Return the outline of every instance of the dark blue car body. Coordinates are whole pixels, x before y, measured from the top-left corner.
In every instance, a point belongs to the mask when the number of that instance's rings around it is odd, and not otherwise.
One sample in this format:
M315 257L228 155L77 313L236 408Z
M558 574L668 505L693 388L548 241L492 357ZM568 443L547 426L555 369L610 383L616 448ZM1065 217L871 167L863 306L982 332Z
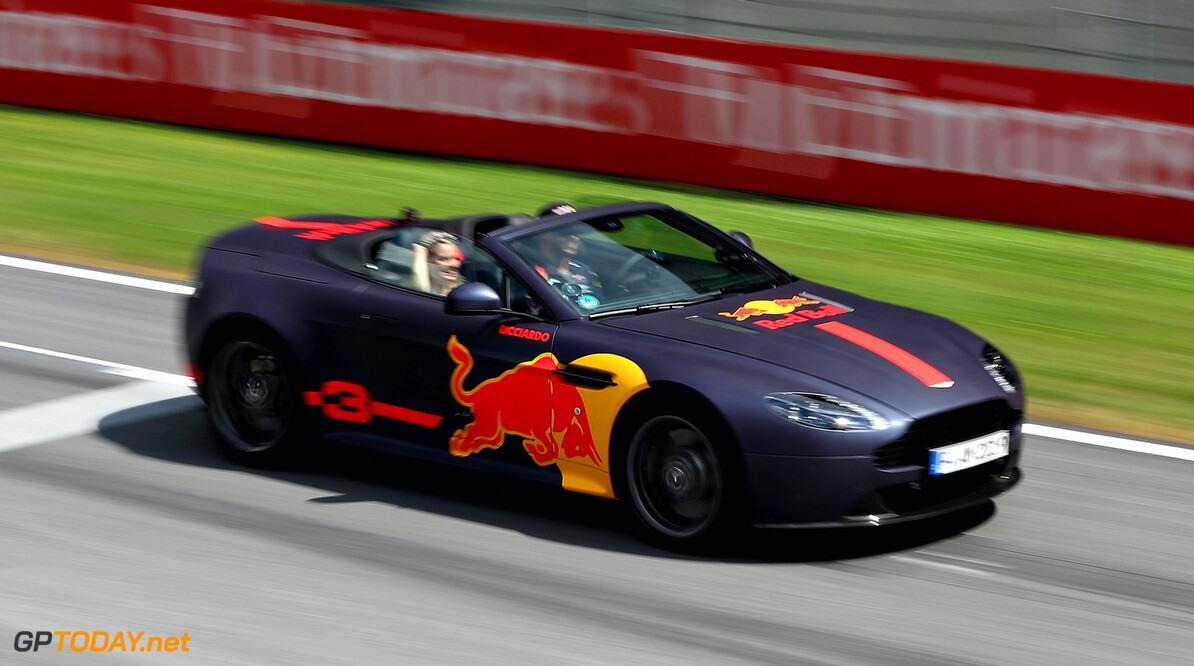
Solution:
M534 479L629 502L651 535L675 541L707 539L728 524L775 526L875 525L937 515L983 502L1017 483L1024 398L1014 367L990 343L952 321L795 277L753 252L744 236L731 237L680 211L658 203L626 203L544 218L496 215L426 221L323 215L291 219L265 218L217 237L203 254L197 291L186 312L186 342L197 380L229 453L248 462L271 462L314 436L326 446L357 445ZM398 236L426 228L442 228L460 240L467 284L444 297L404 284L409 258ZM595 274L608 276L598 299L551 278L526 248L560 229L590 229ZM645 295L683 293L677 301Z

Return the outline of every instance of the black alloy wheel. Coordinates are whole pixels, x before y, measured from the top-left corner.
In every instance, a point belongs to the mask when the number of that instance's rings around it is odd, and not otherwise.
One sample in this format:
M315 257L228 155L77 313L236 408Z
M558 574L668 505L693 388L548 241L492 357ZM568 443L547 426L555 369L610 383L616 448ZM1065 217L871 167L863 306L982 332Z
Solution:
M207 377L208 402L210 419L227 453L239 462L257 465L273 465L297 453L299 431L295 424L300 404L295 378L277 353L261 342L245 340L227 342L214 355Z
M715 448L703 431L689 421L678 416L667 415L650 418L640 426L629 445L626 462L628 488L634 511L651 536L672 544L695 543L705 540L725 522L725 476Z

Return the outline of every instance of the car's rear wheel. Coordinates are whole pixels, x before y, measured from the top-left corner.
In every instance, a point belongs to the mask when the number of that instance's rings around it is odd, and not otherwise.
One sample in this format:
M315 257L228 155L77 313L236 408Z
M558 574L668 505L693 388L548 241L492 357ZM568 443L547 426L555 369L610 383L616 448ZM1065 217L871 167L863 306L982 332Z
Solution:
M628 445L626 459L626 484L633 509L649 536L666 545L674 546L703 545L726 527L730 519L727 500L728 478L716 448L702 429L686 418L670 415L649 418L639 426Z
M300 396L294 371L285 360L278 345L259 340L241 339L224 342L214 354L208 371L206 388L209 417L226 453L237 462L259 466L272 466L293 460L302 448L302 431L297 422L300 411Z

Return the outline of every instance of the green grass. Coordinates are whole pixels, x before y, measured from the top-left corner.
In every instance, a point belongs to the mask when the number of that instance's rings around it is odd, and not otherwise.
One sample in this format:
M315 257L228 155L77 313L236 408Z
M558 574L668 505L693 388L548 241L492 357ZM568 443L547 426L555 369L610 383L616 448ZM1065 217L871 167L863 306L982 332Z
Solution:
M913 215L560 170L434 157L0 106L0 249L169 277L188 277L203 241L217 232L259 216L330 212L386 217L409 205L435 217L480 212L534 212L547 201L566 200L581 204L621 199L651 199L678 205L724 229L747 231L759 249L801 276L947 316L990 338L1019 363L1027 380L1031 417L1194 443L1194 249L1038 229Z

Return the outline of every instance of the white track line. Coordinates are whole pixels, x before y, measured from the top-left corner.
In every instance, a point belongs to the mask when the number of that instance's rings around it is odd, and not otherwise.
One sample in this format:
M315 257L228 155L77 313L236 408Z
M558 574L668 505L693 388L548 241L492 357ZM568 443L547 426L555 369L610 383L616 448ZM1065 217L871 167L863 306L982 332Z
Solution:
M97 366L105 373L147 381L185 386L194 386L193 380L188 376L147 369L139 367L45 349L4 341L0 341L0 348L8 349Z
M1049 438L1096 446L1190 461L1194 461L1194 449L1141 441L1115 436L1090 433L1037 424L1026 423L1023 427L1023 432L1030 435Z
M1023 426L1023 432L1030 435L1151 455L1194 461L1194 449L1129 439L1122 437L1089 433L1050 426L1027 423ZM124 275L8 256L0 255L0 265L162 292L189 295L195 291L193 286ZM188 377L121 364L0 341L2 347L87 363L101 367L103 372L155 382L188 385L194 384Z
M190 390L179 386L149 381L138 381L47 401L28 406L0 411L0 452L48 443L97 432L101 422L122 411L193 395ZM138 414L145 418L159 417L165 414L194 408L196 404L187 400L165 405L155 405L149 411ZM108 424L113 426L126 424L124 418Z
M194 294L194 286L113 273L15 257L0 254L0 266L4 266L46 273L138 288L161 292L185 295Z

